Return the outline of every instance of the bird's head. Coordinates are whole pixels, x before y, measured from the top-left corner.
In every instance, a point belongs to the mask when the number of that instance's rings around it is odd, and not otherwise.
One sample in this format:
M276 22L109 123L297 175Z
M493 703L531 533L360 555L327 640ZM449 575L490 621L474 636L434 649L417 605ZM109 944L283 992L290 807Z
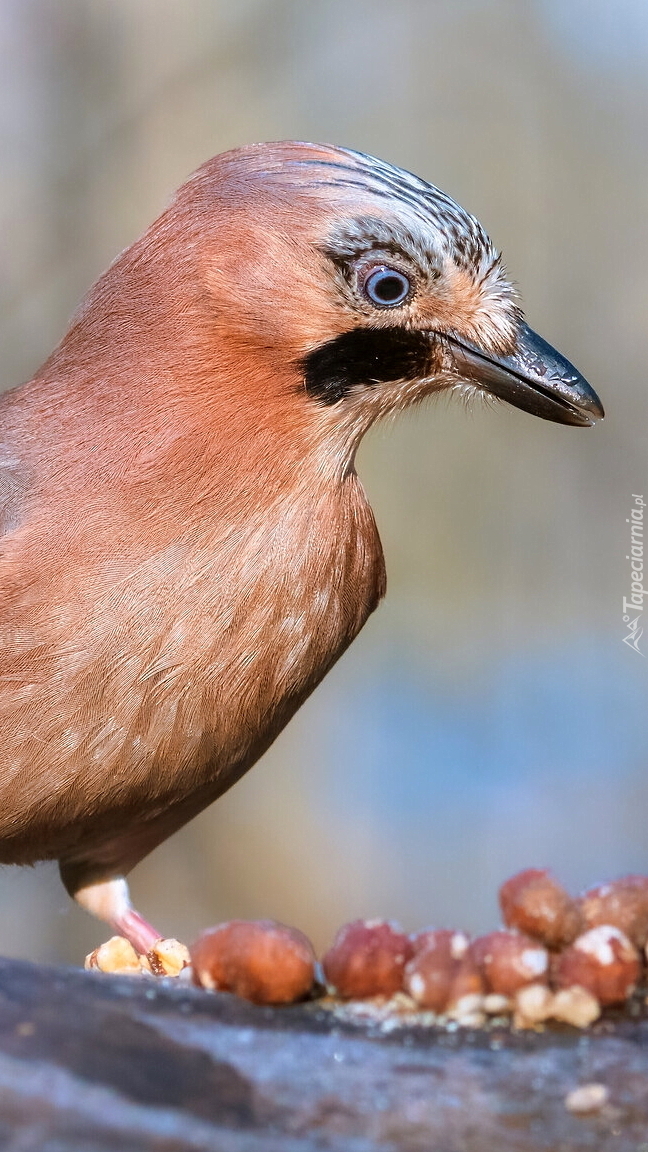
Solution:
M248 146L207 161L179 190L169 208L131 250L130 266L140 276L148 268L148 289L139 284L139 294L176 291L175 315L186 331L199 332L203 364L220 364L220 381L213 384L249 405L256 405L262 425L273 409L277 423L286 417L325 436L345 437L351 451L372 420L441 390L483 391L548 420L585 427L604 415L598 397L573 366L526 325L498 254L478 221L439 189L403 170L363 154L331 146L286 142Z

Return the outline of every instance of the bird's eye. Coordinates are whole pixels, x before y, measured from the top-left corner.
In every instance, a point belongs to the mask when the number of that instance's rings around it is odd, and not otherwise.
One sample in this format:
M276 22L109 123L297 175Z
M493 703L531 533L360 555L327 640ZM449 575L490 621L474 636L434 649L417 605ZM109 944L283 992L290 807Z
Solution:
M410 280L401 272L387 266L380 266L372 269L366 277L363 283L363 292L371 303L379 307L394 307L400 305L408 298L411 288Z

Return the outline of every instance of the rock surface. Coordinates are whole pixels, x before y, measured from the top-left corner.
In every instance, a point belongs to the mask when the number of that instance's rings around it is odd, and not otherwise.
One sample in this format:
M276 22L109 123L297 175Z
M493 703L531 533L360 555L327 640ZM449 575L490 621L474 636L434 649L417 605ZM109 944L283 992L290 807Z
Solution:
M648 1152L648 1023L643 1006L635 1005L635 1015L608 1015L585 1034L557 1025L541 1033L514 1034L505 1028L482 1032L404 1027L387 1030L379 1023L342 1023L315 1003L279 1008L259 1008L224 994L213 995L162 980L121 977L0 960L0 1149L10 1152L357 1152L594 1152ZM564 1103L575 1088L601 1084L599 1110L578 1114Z

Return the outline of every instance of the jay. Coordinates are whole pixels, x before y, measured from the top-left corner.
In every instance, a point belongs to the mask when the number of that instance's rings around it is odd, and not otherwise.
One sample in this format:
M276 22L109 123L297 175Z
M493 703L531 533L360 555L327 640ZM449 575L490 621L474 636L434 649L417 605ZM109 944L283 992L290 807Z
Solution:
M332 146L291 142L244 147L210 159L179 189L168 208L91 288L61 342L31 381L5 394L0 402L1 644L0 863L57 860L67 892L143 952L161 936L131 905L125 876L142 858L235 783L265 750L363 626L385 592L383 555L373 516L353 465L358 442L375 420L443 390L487 392L544 419L585 427L604 415L599 399L576 369L526 325L498 254L477 220L436 187L378 159Z

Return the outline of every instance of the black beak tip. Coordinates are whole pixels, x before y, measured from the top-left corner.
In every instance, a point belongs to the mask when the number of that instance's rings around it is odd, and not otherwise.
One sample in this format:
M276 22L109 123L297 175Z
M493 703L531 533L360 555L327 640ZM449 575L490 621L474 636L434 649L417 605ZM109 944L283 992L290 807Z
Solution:
M605 417L605 412L602 404L598 396L581 376L578 387L578 399L574 398L573 404L563 409L565 422L573 426L592 427Z
M601 399L580 372L560 353L535 332L523 321L520 327L518 351L516 355L506 359L507 364L521 375L535 392L539 416L575 426L590 427L605 417Z
M593 415L592 419L592 423L596 423L596 422L605 418L605 411L602 403L595 392L596 403L594 407Z
M516 351L511 355L499 357L488 354L470 343L451 338L456 365L461 375L468 379L476 380L481 387L513 405L541 418L572 426L590 427L605 416L603 406L597 394L573 365L535 332L524 321L520 324Z

